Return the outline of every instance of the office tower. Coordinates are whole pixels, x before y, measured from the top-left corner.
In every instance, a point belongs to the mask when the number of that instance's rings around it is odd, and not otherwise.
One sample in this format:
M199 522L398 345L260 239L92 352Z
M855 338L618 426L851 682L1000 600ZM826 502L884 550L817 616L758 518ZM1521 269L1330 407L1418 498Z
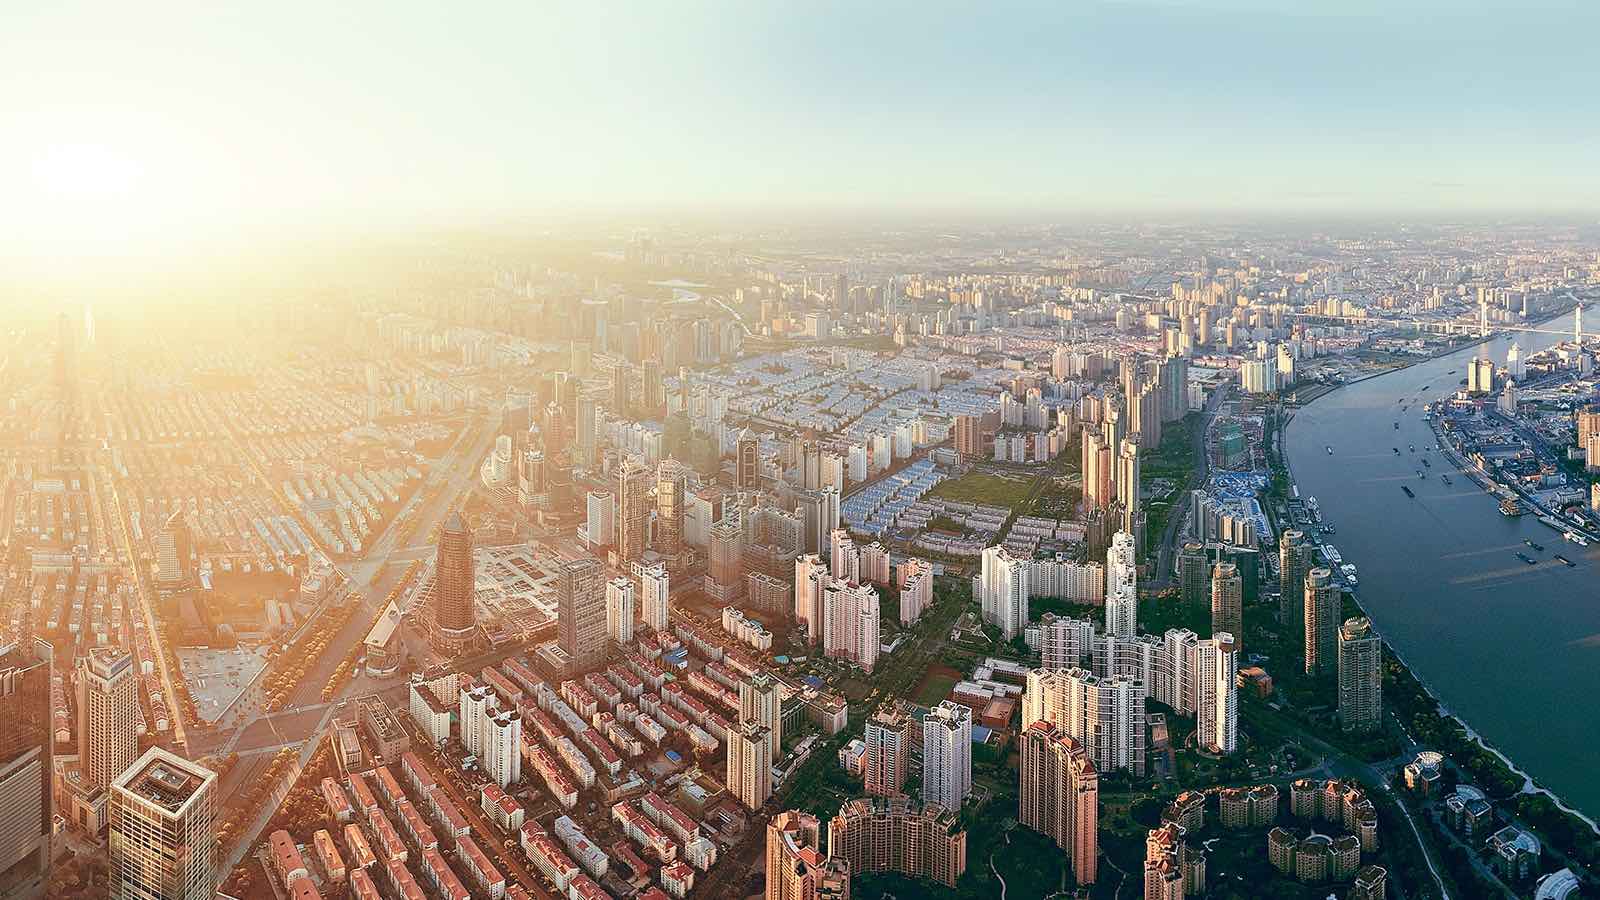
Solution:
M110 897L114 900L211 900L219 883L216 802L216 774L159 747L152 747L112 783L109 802Z
M901 795L908 774L912 751L913 720L897 701L878 708L866 723L864 740L866 745L863 766L865 793L888 797Z
M1077 667L1064 669L1038 669L1028 673L1023 702L1022 728L1026 729L1038 722L1045 722L1083 747L1099 771L1126 770L1140 778L1146 770L1146 727L1145 708L1147 685L1128 675L1108 674L1103 677Z
M1209 580L1211 576L1211 565L1203 544L1198 541L1187 541L1180 548L1176 562L1176 566L1180 584L1182 602L1192 607L1199 607L1211 600L1211 589Z
M1311 566L1313 549L1306 540L1304 533L1298 530L1290 529L1280 535L1279 548L1280 622L1285 631L1290 646L1298 647L1303 642L1305 577Z
M1338 633L1338 714L1343 727L1350 731L1370 731L1379 725L1382 707L1382 678L1383 670L1381 641L1372 630L1370 621L1365 616L1345 620Z
M979 459L983 456L981 420L979 416L968 414L955 415L954 426L954 447L963 460Z
M0 754L0 897L4 900L37 900L44 897L51 864L53 746L51 696L53 650L46 641L20 641L0 647Z
M572 665L580 669L597 665L604 661L607 651L607 616L603 566L593 558L584 557L560 561L555 567L558 608L558 645L568 655Z
M1237 636L1242 634L1243 584L1236 565L1219 561L1213 569L1211 583L1212 633L1224 632Z
M608 582L606 592L606 621L607 635L612 642L625 649L630 646L634 638L635 601L633 583L629 578L619 576Z
M925 802L939 804L951 810L960 809L972 786L971 757L972 712L969 707L946 700L934 707L923 720L922 739L923 760L922 797Z
M880 596L871 585L859 585L833 579L825 587L823 593L823 649L826 656L844 659L870 672L875 668L880 648Z
M780 760L782 756L782 702L784 693L782 685L769 673L762 671L753 674L739 683L740 722L753 722L767 729L768 735L768 755L770 760Z
M138 736L142 726L138 679L131 655L105 647L95 647L78 660L77 687L79 766L86 784L92 791L107 791L114 780L138 758Z
M618 418L628 418L631 405L629 401L629 386L628 371L625 363L619 362L611 368L611 411Z
M749 428L742 429L736 439L735 468L735 487L744 490L753 490L759 487L759 441Z
M640 589L643 617L647 626L653 631L665 634L669 625L670 601L670 589L669 574L664 565L655 564L643 568L640 573Z
M651 484L651 474L647 466L638 457L629 457L620 466L614 478L613 490L616 500L615 528L616 532L615 546L619 561L625 563L641 559L645 551L647 526L651 505L649 495Z
M677 568L684 550L685 492L685 474L681 466L673 460L667 460L658 465L656 483L656 520L653 545L658 552Z
M436 633L442 648L448 652L457 652L471 637L476 629L475 572L472 535L460 513L453 511L441 527L438 540L434 584L434 612Z
M999 627L1003 640L1012 640L1023 632L1029 620L1028 602L1030 596L1029 583L1030 567L1029 560L1013 556L1002 546L985 548L982 554L980 580L980 605L984 622Z
M1077 884L1091 884L1096 880L1098 845L1098 773L1087 751L1077 742L1047 722L1037 722L1023 730L1020 740L1019 822L1049 837L1069 855Z
M156 537L157 583L160 588L168 590L181 588L191 582L190 571L192 540L191 532L182 510L176 510L168 519Z
M727 739L727 789L740 803L750 810L759 810L772 794L770 746L771 742L769 729L754 722L741 722L736 729L730 729Z
M594 464L595 452L597 446L596 427L596 404L593 397L586 393L577 395L573 446L574 452L572 462L576 467L587 468Z
M743 530L737 520L728 519L712 527L709 539L707 573L705 577L705 592L719 602L727 603L740 597L744 592L745 579Z
M642 364L641 407L645 414L653 417L659 415L664 405L665 397L663 387L661 361L652 357L644 360Z
M795 583L794 590L796 619L805 623L808 643L817 644L823 638L823 596L830 576L828 567L816 553L797 557L795 564Z
M835 277L835 283L833 293L834 308L842 314L848 314L852 312L849 293L848 277L846 273L838 273Z
M1237 655L1232 634L1216 633L1208 640L1199 642L1195 659L1196 717L1196 737L1201 746L1215 753L1232 753L1236 747L1237 723Z
M781 813L770 821L767 827L765 869L765 900L849 900L850 874L848 862L841 858L827 856L822 852L820 823L813 815L791 810Z
M1121 638L1133 638L1137 632L1137 569L1135 557L1135 542L1132 534L1124 530L1116 533L1107 552L1105 609L1106 607L1106 633Z
M606 491L592 491L587 493L587 510L585 528L589 546L594 547L613 546L615 539L615 525L616 505L614 495Z
M1329 568L1319 567L1310 570L1305 578L1303 627L1305 672L1309 675L1321 676L1333 674L1336 666L1337 631L1342 598Z
M953 888L966 868L966 831L960 827L958 810L933 803L917 803L907 798L861 798L847 801L829 823L829 857L846 861L854 875L890 871L912 878L931 880Z

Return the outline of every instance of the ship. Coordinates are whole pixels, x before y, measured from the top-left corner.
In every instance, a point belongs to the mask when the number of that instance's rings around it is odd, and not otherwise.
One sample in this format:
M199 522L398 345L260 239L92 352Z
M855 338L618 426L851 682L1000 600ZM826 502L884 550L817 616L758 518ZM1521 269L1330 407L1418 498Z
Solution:
M1333 449L1330 444L1330 446L1326 446L1326 450L1329 455L1333 455Z
M1441 475L1441 479L1444 483L1448 485L1453 483L1449 475L1447 473Z
M1553 557L1556 561L1564 563L1567 567L1576 567L1575 563L1563 555L1558 554Z
M1409 449L1409 451L1413 453L1415 452L1415 448L1414 444L1410 444L1412 445L1408 445Z
M1534 559L1519 551L1515 555L1528 565L1532 565L1536 563Z
M1400 454L1399 448L1394 446L1393 451L1396 455Z
M1308 496L1306 500L1306 507L1308 512L1314 521L1320 521L1321 517L1320 510L1320 504L1315 496Z
M1566 531L1562 537L1568 541L1576 544L1580 546L1587 546L1588 542L1586 538L1572 531Z
M1422 458L1422 462L1425 467L1431 467L1431 462L1426 458Z
M1336 565L1342 561L1342 556L1340 552L1337 548L1330 544L1323 544L1321 548L1325 558Z
M1520 516L1524 514L1525 510L1519 500L1513 497L1509 497L1502 500L1499 505L1499 509L1502 514L1506 516Z
M1393 424L1395 429L1398 430L1399 426L1398 421L1395 421Z
M1536 551L1541 552L1545 550L1544 546L1535 542L1530 539L1525 539L1524 543Z
M1415 498L1415 494L1408 486L1402 485L1402 489L1408 497Z

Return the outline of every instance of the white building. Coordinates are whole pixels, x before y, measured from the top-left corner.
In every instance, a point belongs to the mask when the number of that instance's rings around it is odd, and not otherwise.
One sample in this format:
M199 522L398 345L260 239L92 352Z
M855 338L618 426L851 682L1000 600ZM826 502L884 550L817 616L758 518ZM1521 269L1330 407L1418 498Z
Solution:
M670 601L670 589L669 574L665 566L659 563L643 568L640 572L640 589L644 622L655 632L666 633L669 623Z
M607 635L617 646L626 648L632 644L634 637L634 625L635 611L633 582L625 577L617 577L608 582L606 595Z
M1003 546L994 546L983 550L979 587L980 603L984 622L999 627L1004 640L1010 640L1021 634L1029 619L1028 609L1030 565L1028 560L1012 556Z
M520 779L522 722L520 714L514 710L504 710L487 717L484 723L482 739L482 760L485 773L497 784L504 788Z
M932 709L923 721L923 761L922 794L924 801L940 803L949 809L959 810L971 790L971 754L972 730L971 711L967 706L946 700Z
M823 647L825 655L850 661L870 672L875 667L880 647L879 595L871 585L858 585L831 578L823 593Z
M1119 531L1114 536L1107 554L1105 601L1106 615L1106 632L1121 638L1132 638L1136 633L1137 601L1137 575L1134 537L1126 531Z
M1214 753L1232 753L1236 748L1237 726L1237 653L1233 635L1220 631L1211 638L1198 644L1196 675L1197 702L1196 707L1196 738L1202 746Z

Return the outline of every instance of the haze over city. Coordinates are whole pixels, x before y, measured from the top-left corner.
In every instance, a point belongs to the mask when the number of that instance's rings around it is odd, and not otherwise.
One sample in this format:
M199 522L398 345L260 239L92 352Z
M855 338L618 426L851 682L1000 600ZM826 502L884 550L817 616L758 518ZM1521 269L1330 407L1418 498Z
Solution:
M1112 900L1600 898L1595 672L1600 672L1600 220L1594 4L1171 0L1091 3L268 4L33 4L0 24L0 900L876 900L893 897Z

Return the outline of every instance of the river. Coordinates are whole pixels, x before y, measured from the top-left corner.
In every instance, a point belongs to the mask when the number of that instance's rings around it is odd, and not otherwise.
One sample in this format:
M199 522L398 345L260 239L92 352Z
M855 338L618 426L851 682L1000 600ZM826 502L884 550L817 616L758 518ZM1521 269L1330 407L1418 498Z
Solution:
M1593 772L1600 753L1600 589L1600 546L1577 547L1532 515L1512 519L1499 514L1496 501L1435 451L1428 454L1432 468L1421 467L1422 451L1437 444L1415 398L1437 399L1456 389L1474 355L1488 354L1503 366L1510 336L1341 388L1297 411L1287 429L1286 447L1301 496L1314 495L1338 533L1327 537L1358 570L1360 600L1382 635L1447 708L1518 767L1591 819L1600 818L1600 780ZM1525 355L1562 339L1557 334L1516 335ZM1578 563L1573 569L1551 559L1557 552ZM1519 550L1539 560L1531 567L1516 557ZM1542 553L1525 546L1525 538L1547 547ZM1417 499L1407 499L1400 486L1410 486ZM1440 472L1451 473L1452 486L1441 482ZM1398 411L1401 398L1410 398L1405 414ZM1571 316L1541 327L1560 328Z

